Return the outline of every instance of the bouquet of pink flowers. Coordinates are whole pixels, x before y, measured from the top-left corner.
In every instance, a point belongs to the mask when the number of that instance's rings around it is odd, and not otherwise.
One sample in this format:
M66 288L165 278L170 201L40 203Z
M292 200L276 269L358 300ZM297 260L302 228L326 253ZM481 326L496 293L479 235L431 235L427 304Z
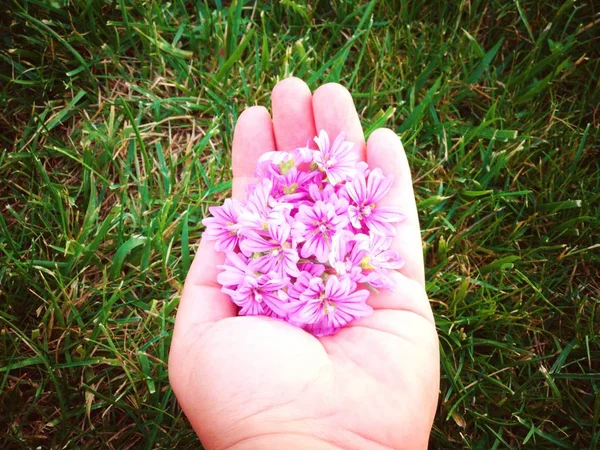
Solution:
M226 253L226 258L217 279L223 290L240 309L239 315L262 315L284 320L317 336L333 334L352 320L370 315L373 309L366 303L371 290L394 288L387 271L402 267L404 261L390 248L395 231L393 224L403 220L403 214L395 208L378 207L376 203L388 193L393 178L384 176L380 168L370 169L366 163L358 160L353 143L345 141L342 133L331 144L326 131L314 139L319 149L299 148L291 152L267 152L259 159L256 174L258 182L250 187L245 203L227 198L223 205L209 208L213 216L202 220L206 227L204 237L215 241L215 249Z

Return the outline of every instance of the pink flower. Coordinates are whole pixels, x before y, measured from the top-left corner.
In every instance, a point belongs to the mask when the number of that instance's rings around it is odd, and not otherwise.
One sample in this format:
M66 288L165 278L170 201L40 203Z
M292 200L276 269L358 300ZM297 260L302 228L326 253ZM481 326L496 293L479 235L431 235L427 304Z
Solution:
M360 265L363 270L364 278L359 281L369 284L377 289L383 288L393 290L394 284L388 273L389 270L397 270L404 266L404 260L394 251L390 249L393 238L376 235L372 233L368 239L362 239L359 245L365 251L365 255L361 260Z
M237 202L231 199L226 199L222 206L209 207L209 210L213 216L204 219L202 222L206 229L203 234L203 237L209 240L215 240L215 248L217 251L230 252L234 250L239 243L238 228L237 223L241 205Z
M241 230L247 229L266 230L269 223L281 223L285 222L285 216L294 207L290 204L276 201L271 195L273 184L272 180L264 179L261 183L256 185L253 190L249 194L244 208L241 208L238 218L239 222L238 228Z
M258 276L254 274L247 275L241 283L234 288L223 287L222 291L230 296L234 303L240 307L239 315L267 315L282 318L287 315L287 302L288 298L287 294L283 289L289 286L289 278L285 277L281 277L273 272Z
M310 163L314 160L314 156L316 151L309 148L307 143L307 147L300 147L296 149L292 152L293 157L296 163L299 165Z
M345 216L338 216L335 212L334 206L318 200L312 208L306 205L301 205L295 219L305 225L305 230L302 237L305 241L303 245L300 253L303 258L307 258L314 255L320 263L327 261L333 236L348 224L348 218Z
M310 283L313 278L319 278L319 277L307 271L301 271L297 278L295 282L289 287L287 292L289 297L290 302L296 301L297 310L302 304L302 302L298 303L300 297L309 287ZM290 303L290 308L293 308L292 303ZM295 325L302 326L299 323ZM289 320L292 320L291 316Z
M372 313L372 309L366 302L369 292L365 290L355 290L356 284L348 279L340 280L336 275L330 275L325 283L321 278L312 278L309 282L307 289L300 296L299 301L290 301L290 320L302 325L316 336L322 336L332 334L348 323L358 318L367 316Z
M257 161L257 170L255 175L260 178L268 178L273 172L281 173L280 167L283 165L287 165L291 162L290 168L296 165L295 164L292 154L288 152L274 151L270 151L262 154Z
M293 168L298 168L304 164L312 162L315 151L307 147L300 147L291 152L283 151L271 151L263 153L259 158L257 164L257 170L255 175L259 178L269 178L274 174L285 175L287 171ZM303 173L307 173L304 169Z
M296 276L300 274L297 265L299 260L299 256L296 250L296 243L290 239L291 226L286 223L281 224L273 223L269 223L267 232L269 236L265 237L255 231L251 230L244 234L245 239L241 241L240 248L245 255L250 257L253 254L263 254L252 261L255 269L263 273L274 271L283 276Z
M313 276L314 277L319 277L323 274L325 270L325 266L321 264L317 264L307 261L303 262L301 262L298 266L299 270L307 272Z
M353 142L344 141L344 133L340 133L331 146L327 133L322 129L318 136L314 139L320 149L314 155L314 162L318 168L325 173L329 182L333 185L352 179L357 170L356 165L358 161L358 156L354 148L355 146Z
M392 178L383 176L381 169L370 169L366 163L358 160L353 143L344 141L343 135L338 136L331 145L325 130L314 140L320 149L314 151L307 146L288 152L273 151L263 154L258 161L256 175L260 181L251 186L244 202L227 199L222 206L209 208L214 217L205 219L204 237L215 241L215 248L226 253L225 263L219 266L217 280L223 291L239 309L239 315L260 315L284 320L317 336L330 335L355 319L369 315L373 311L366 301L370 292L358 286L393 289L392 271L401 267L404 261L391 248L395 223L404 217L395 209L376 206L390 190Z
M327 184L321 189L315 184L311 184L308 189L310 197L314 202L321 201L332 204L334 207L335 213L339 215L346 215L348 210L349 202L347 193L345 188L341 188L336 191L333 185Z
M390 269L397 270L404 266L404 260L394 251L390 249L393 239L394 238L379 236L381 235L371 234L369 238L367 250L370 260L370 264L377 269Z
M292 168L284 174L274 174L272 178L271 178L274 184L272 194L275 199L285 202L290 203L302 201L308 197L308 188L314 186L315 186L314 181L318 173L309 173Z
M243 283L244 279L249 275L253 273L253 268L249 266L250 260L241 253L228 252L224 264L216 267L222 270L217 276L217 282L223 286L236 286Z
M345 230L334 236L328 262L340 278L348 277L355 282L362 282L364 278L362 272L361 261L367 256L368 252L364 245L359 241L353 233Z
M392 183L392 177L385 177L380 169L376 168L371 171L367 179L360 173L350 182L345 185L352 204L350 206L348 212L350 221L355 228L360 229L367 228L376 234L387 236L391 236L395 235L395 230L392 223L399 222L405 217L396 208L384 207L376 207L376 203L382 199L390 190Z

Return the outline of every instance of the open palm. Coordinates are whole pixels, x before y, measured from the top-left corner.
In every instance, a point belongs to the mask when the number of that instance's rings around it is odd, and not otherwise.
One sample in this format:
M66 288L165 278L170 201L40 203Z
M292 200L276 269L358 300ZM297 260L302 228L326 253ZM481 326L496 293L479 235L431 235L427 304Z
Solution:
M439 377L437 336L425 288L420 232L409 167L399 138L391 130L381 129L371 134L367 144L351 96L345 88L336 84L322 85L313 95L301 80L290 78L279 82L272 92L273 121L264 107L251 107L241 115L235 129L233 148L233 196L242 199L253 175L258 157L266 151L289 150L304 145L322 129L335 137L343 130L348 140L356 143L356 150L371 167L381 167L386 175L394 175L394 184L384 203L400 208L408 218L398 225L394 248L406 261L404 267L393 274L396 284L395 293L384 291L370 295L368 302L375 310L371 316L353 322L333 336L317 338L284 322L264 317L238 317L236 308L216 283L217 265L223 263L224 255L216 253L211 242L202 241L187 278L177 316L169 363L169 373L172 386L183 409L206 448L426 448L437 402Z

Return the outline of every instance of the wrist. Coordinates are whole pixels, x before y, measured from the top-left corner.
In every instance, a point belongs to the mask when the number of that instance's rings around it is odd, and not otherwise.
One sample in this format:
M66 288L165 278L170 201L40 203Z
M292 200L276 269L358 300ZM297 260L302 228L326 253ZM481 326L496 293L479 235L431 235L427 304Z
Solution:
M314 450L339 450L344 448L314 437L300 434L274 434L270 435L260 436L245 439L230 446L227 450L268 450L272 449L301 450L307 449Z
M309 433L282 432L248 437L230 444L224 448L227 450L276 450L282 449L291 450L303 450L305 449L314 450L390 450L392 447L387 446L350 432L342 434L336 437ZM419 447L401 447L414 449ZM423 448L427 448L426 444Z

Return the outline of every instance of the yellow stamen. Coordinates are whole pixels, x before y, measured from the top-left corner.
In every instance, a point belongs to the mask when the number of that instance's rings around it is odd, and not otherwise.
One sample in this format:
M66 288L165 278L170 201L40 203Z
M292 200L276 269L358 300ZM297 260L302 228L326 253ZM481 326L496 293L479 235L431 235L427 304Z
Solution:
M298 187L297 183L293 183L292 185L288 186L284 186L283 190L286 195L294 194L297 191Z
M281 162L278 166L282 175L286 175L295 165L293 159L288 160L290 161L285 162Z
M361 260L359 264L362 269L369 270L374 270L374 268L370 263L370 257L369 255L365 255Z

